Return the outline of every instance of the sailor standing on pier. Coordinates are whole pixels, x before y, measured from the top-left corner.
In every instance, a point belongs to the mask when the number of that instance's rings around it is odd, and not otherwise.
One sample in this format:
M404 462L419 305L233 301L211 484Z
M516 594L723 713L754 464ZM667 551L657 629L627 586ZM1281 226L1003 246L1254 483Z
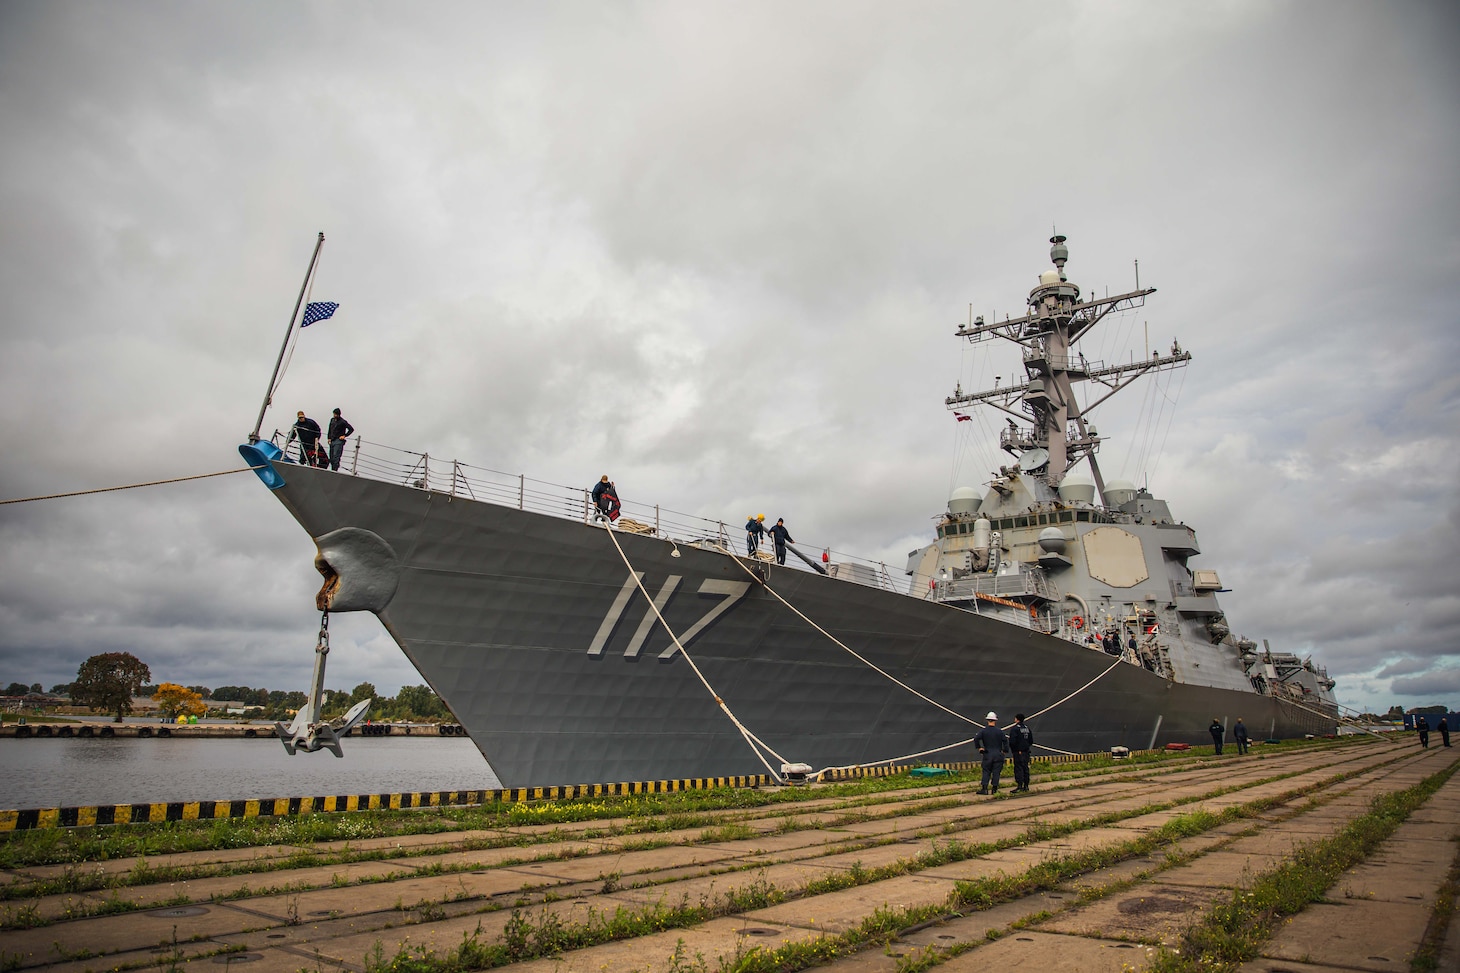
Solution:
M1007 734L997 726L997 718L995 712L989 712L986 718L986 725L975 738L982 760L982 780L979 795L997 793L999 789L999 782L1006 756L1009 751L1009 740Z
M1025 715L1020 713L1016 715L1016 722L1008 732L1010 753L1011 753L1016 784L1014 792L1028 792L1030 785L1030 760L1034 737L1032 731L1025 723Z

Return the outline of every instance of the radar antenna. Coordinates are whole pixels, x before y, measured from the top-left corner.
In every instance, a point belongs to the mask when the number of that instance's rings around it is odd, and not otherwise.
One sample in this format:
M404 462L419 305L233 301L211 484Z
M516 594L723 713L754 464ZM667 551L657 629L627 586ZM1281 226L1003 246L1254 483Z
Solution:
M964 392L960 387L944 401L949 410L977 404L987 404L1031 426L1027 428L1011 420L1000 436L1000 447L1012 455L1022 456L1041 449L1047 457L1042 476L1055 487L1082 458L1088 460L1098 490L1104 495L1104 484L1095 456L1101 438L1087 421L1087 414L1144 374L1183 367L1192 356L1174 343L1170 353L1118 364L1088 361L1075 345L1111 312L1143 307L1145 297L1157 290L1152 287L1081 301L1080 287L1069 280L1064 269L1069 257L1065 236L1056 233L1051 239L1050 257L1055 269L1043 272L1028 298L1029 314L986 324L980 317L972 325L959 327L955 335L977 342L997 337L1021 345L1026 380L975 392ZM1081 408L1073 391L1077 382L1094 382L1096 398Z

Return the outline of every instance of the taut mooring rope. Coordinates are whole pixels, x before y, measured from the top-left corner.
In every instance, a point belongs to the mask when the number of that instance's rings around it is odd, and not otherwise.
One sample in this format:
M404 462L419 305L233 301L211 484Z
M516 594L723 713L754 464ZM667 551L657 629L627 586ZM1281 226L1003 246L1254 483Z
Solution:
M0 505L20 503L79 496L109 492L195 480L249 471L252 466L224 471L116 486L47 495L0 500Z
M784 764L790 763L752 732L739 720L703 674L675 633L666 622L654 600L645 589L642 581L630 562L618 541L612 526L605 522L604 527L639 590L644 596L654 614L678 650L682 654L701 683L722 711L737 729L755 754L757 758L773 777L781 779L782 773L767 762L759 747Z

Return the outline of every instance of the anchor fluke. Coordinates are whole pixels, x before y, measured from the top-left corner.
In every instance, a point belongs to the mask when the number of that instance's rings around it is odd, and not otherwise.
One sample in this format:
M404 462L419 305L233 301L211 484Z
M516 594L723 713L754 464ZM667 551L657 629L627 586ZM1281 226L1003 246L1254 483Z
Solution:
M298 751L311 752L329 748L337 758L343 755L339 740L364 718L373 700L369 698L359 701L339 721L321 721L318 717L323 707L324 675L327 657L329 652L328 611L323 611L317 640L314 673L308 698L287 727L282 721L275 722L275 730L288 754L293 755Z

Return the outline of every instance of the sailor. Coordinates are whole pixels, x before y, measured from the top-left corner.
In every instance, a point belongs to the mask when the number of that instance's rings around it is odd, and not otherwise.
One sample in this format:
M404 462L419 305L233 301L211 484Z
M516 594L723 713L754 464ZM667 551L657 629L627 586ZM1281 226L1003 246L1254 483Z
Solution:
M773 537L777 564L785 565L787 543L795 543L784 524L784 518L778 518L777 523L767 532Z
M1225 733L1225 729L1222 723L1218 719L1214 717L1212 722L1208 728L1213 740L1216 755L1221 755L1223 751L1223 740Z
M1444 747L1451 747L1449 729L1446 717L1442 715L1437 725Z
M335 408L328 427L328 462L331 469L338 472L346 440L354 433L355 429L348 421L342 417L340 408Z
M1247 754L1248 750L1249 737L1247 728L1239 716L1233 728L1233 733L1237 746L1237 751L1239 755Z
M997 725L997 715L993 712L988 712L986 719L986 725L974 738L980 752L982 764L982 776L979 794L998 793L999 782L1006 756L1009 750L1009 738Z
M620 505L614 484L609 480L608 475L603 475L600 480L592 489L592 500L598 512L595 516L596 520L606 519L611 522L617 519Z
M756 516L749 516L745 527L747 536L747 555L754 556L758 550L760 539L766 532L764 525L764 514Z
M1016 716L1016 724L1008 730L1009 745L1016 784L1014 792L1028 792L1030 783L1030 760L1034 737L1031 730L1025 723L1025 715L1019 712Z
M1429 728L1427 719L1422 714L1416 718L1415 726L1418 731L1420 744L1422 748L1428 748Z
M297 419L291 430L289 438L298 441L300 446L300 457L299 462L305 465L324 465L318 462L318 443L321 432L319 424L311 419L310 420L302 410L297 412Z

